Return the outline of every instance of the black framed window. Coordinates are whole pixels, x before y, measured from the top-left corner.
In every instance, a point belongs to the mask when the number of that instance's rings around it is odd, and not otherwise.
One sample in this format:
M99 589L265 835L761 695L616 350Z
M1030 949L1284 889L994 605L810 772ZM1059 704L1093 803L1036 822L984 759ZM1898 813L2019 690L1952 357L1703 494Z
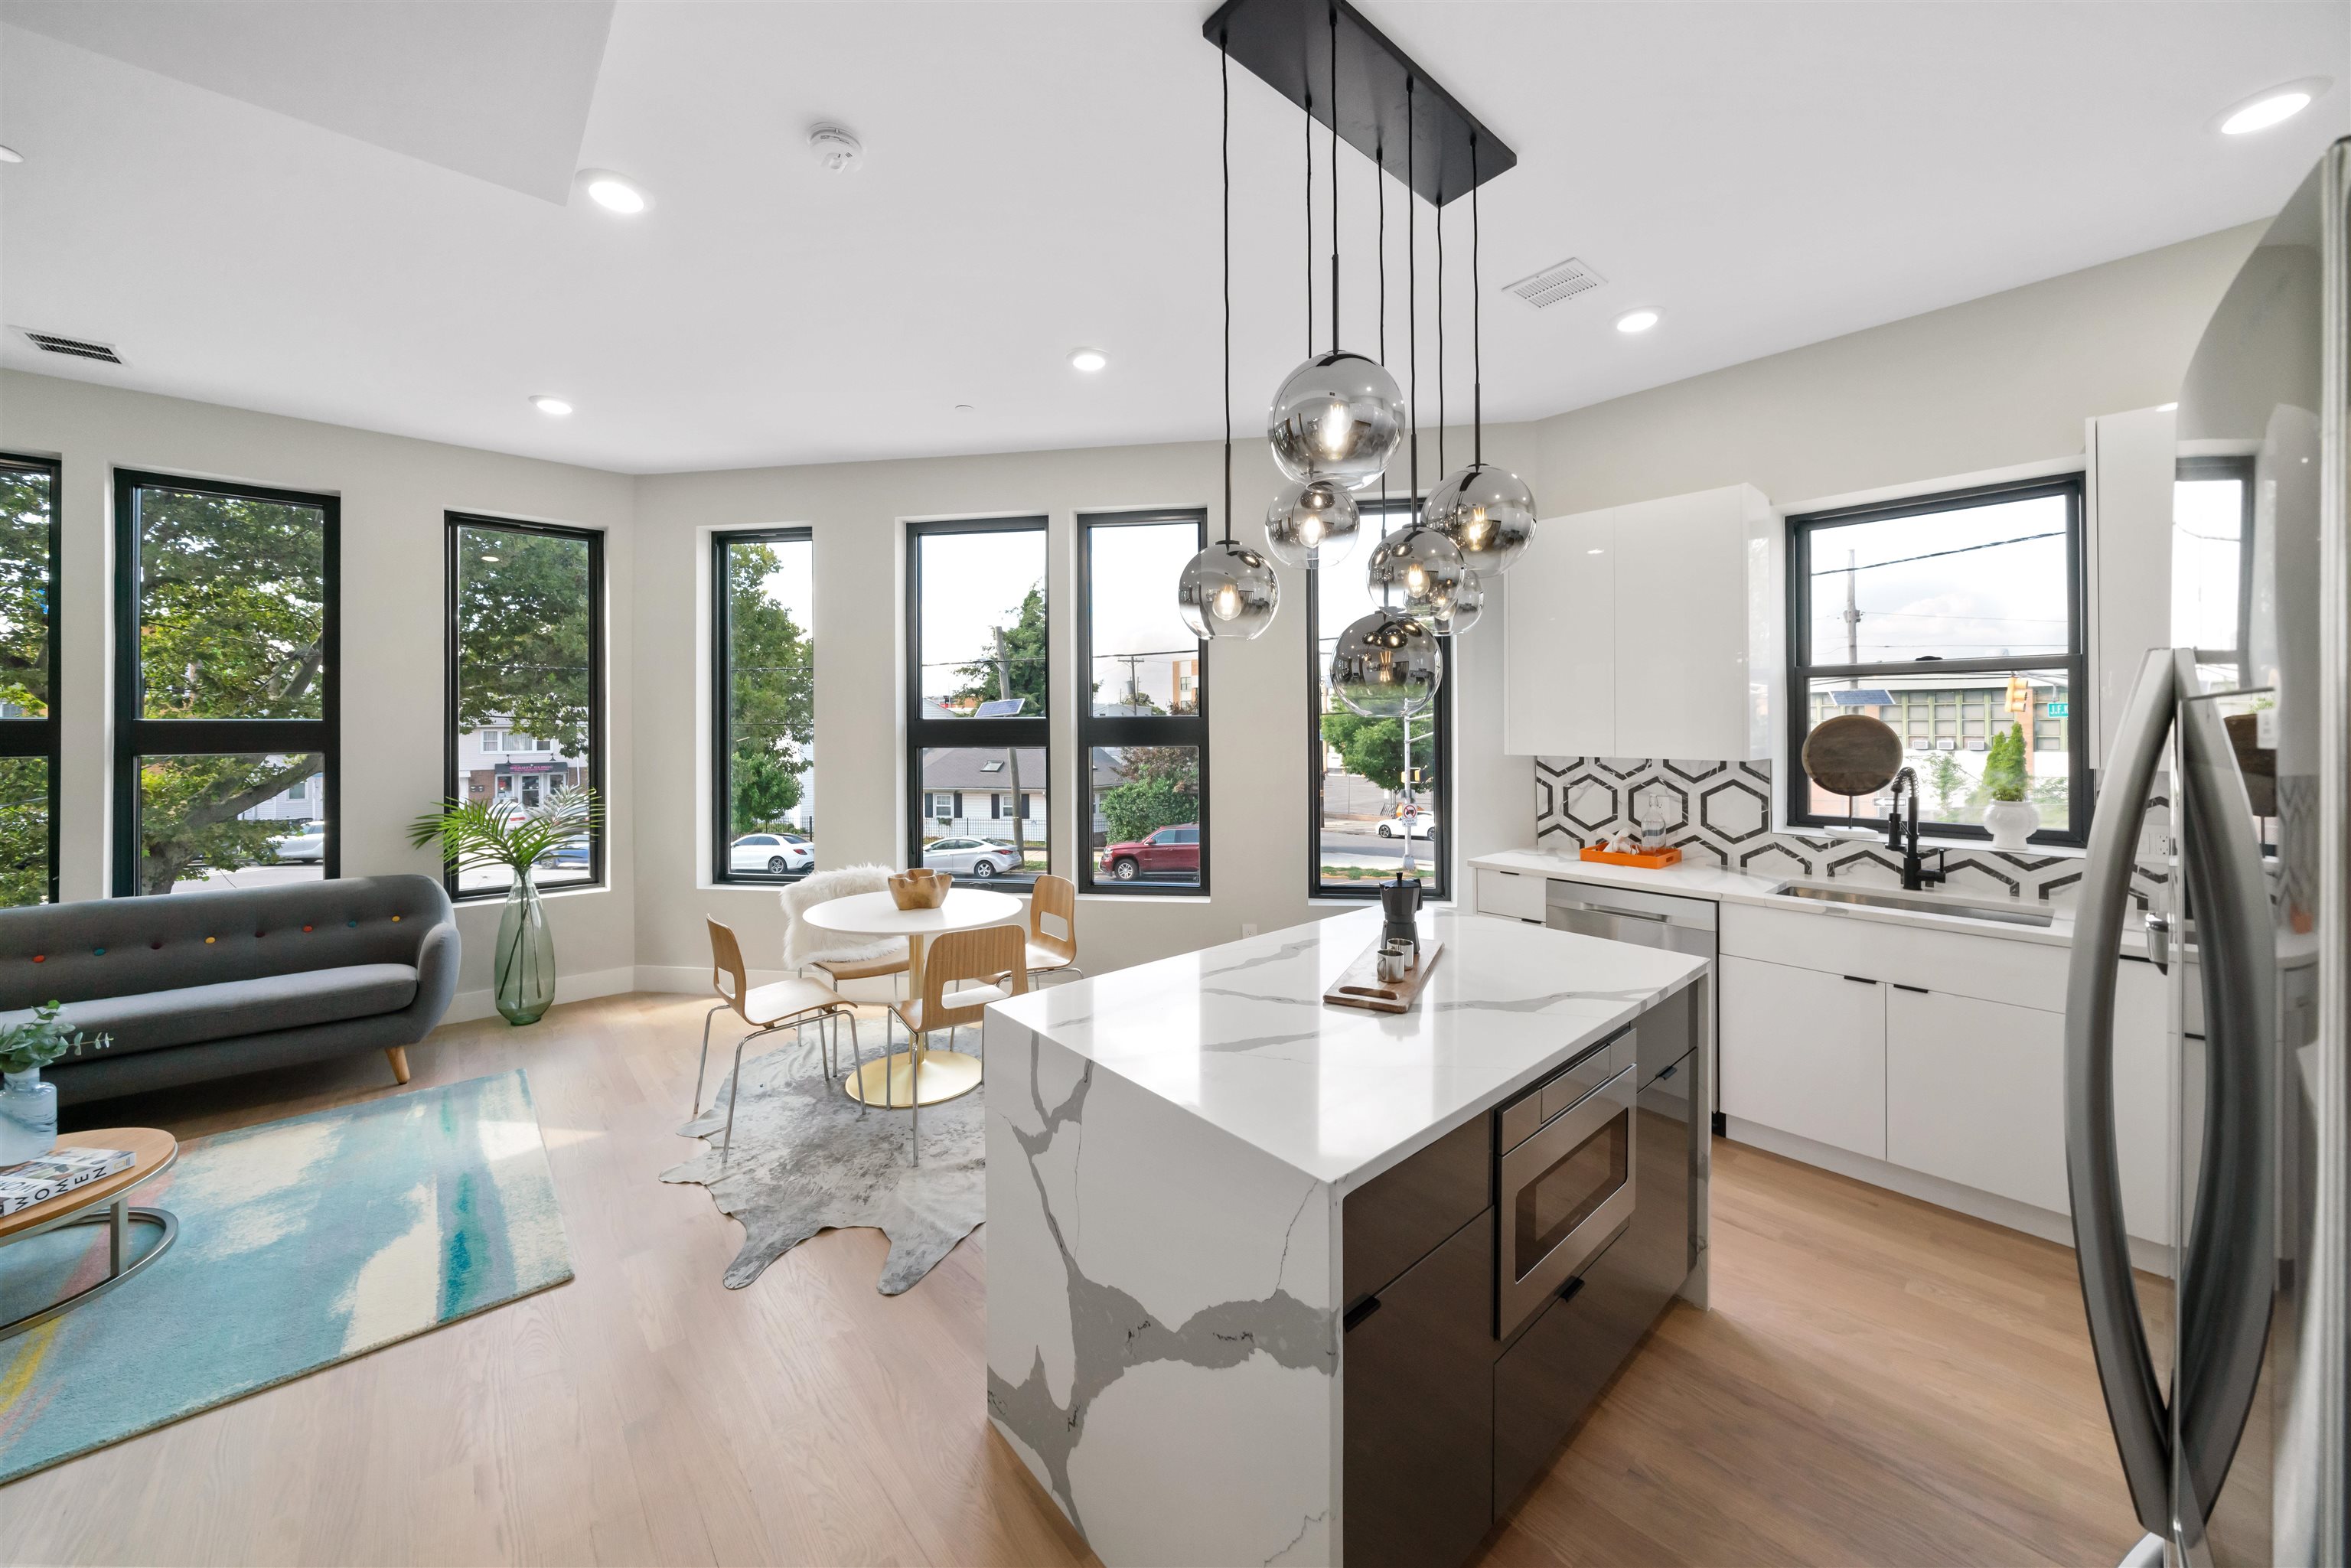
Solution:
M768 883L796 880L814 868L815 797L812 531L800 528L714 534L712 553L713 706L713 881Z
M339 875L339 503L336 497L119 470L115 473L117 626L113 891L119 895L241 886Z
M1186 627L1167 587L1206 544L1206 513L1186 511L1082 515L1078 518L1080 665L1087 685L1077 723L1080 755L1087 760L1079 820L1086 836L1078 881L1085 890L1205 894L1208 890L1208 727L1204 674L1207 646Z
M2074 474L1789 518L1791 699L1786 810L1790 826L1882 826L1889 801L1833 796L1808 779L1796 761L1813 727L1842 713L1880 717L1897 731L1920 783L1920 825L1946 837L1987 839L1985 765L2003 736L2020 731L2029 799L2041 812L2034 843L2079 844L2085 841L2090 806L2082 559L2083 476Z
M908 524L907 572L908 863L949 871L960 880L1024 883L1050 868L1050 661L1046 519L1039 517Z
M0 454L0 908L36 904L58 899L57 783L61 757L57 678L57 612L60 545L57 517L60 469L53 460Z
M1329 569L1309 567L1307 600L1311 702L1308 727L1308 892L1311 897L1374 897L1376 882L1397 874L1408 854L1427 899L1449 898L1449 780L1453 760L1451 642L1446 638L1448 674L1429 710L1407 719L1366 719L1349 711L1333 697L1328 675L1339 632L1376 608L1362 564L1372 539L1408 524L1416 507L1409 498L1361 502L1365 546Z
M2240 672L2250 660L2244 639L2252 624L2254 459L2246 455L2193 455L2177 461L2172 542L2172 644L2195 648L2198 663L2216 679L2245 685Z
M529 810L563 789L587 788L605 798L605 569L603 535L600 531L453 513L445 514L448 613L445 668L447 714L445 797ZM534 874L542 888L603 883L606 876L606 831L601 827L554 850ZM444 873L453 898L502 896L513 881L506 868L491 866Z

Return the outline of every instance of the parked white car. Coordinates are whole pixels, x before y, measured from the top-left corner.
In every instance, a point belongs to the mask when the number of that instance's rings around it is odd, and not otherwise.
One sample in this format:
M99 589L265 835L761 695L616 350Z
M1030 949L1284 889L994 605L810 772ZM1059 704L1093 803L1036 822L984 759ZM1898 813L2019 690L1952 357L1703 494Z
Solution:
M806 841L776 833L752 833L737 839L729 847L729 870L737 873L780 874L808 871L813 866L812 846Z
M939 839L925 848L923 862L925 867L983 879L1019 869L1019 851L1009 842L967 837Z
M322 863L326 841L326 824L322 821L314 821L302 825L292 832L273 836L269 841L277 861L282 863Z
M1420 839L1429 839L1434 837L1435 821L1433 814L1423 814L1409 820L1409 837ZM1394 819L1384 819L1377 825L1378 837L1392 838L1405 836L1405 823Z

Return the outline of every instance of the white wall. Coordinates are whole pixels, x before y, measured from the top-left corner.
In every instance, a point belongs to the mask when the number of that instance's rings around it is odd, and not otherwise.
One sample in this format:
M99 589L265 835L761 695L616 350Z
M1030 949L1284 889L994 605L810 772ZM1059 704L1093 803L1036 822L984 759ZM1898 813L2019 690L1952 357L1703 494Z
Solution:
M613 751L608 773L616 799L632 796L632 479L622 476L53 378L0 371L0 449L62 459L62 477L60 895L70 900L105 895L110 867L112 474L120 467L336 495L341 499L341 865L345 875L438 871L434 855L408 847L404 826L440 800L444 787L444 511L453 509L606 529ZM625 986L635 946L632 833L625 819L616 826L610 889L553 894L547 898L570 994ZM460 1008L486 1012L491 953L497 904L464 906Z
M653 476L638 482L637 578L639 956L647 984L706 984L705 913L736 926L753 956L778 952L783 925L773 889L710 885L707 874L707 554L712 529L807 525L815 537L816 746L824 805L818 841L821 864L904 861L903 524L911 519L1046 515L1053 667L1066 671L1076 659L1076 517L1086 512L1206 507L1215 533L1222 485L1218 445L1204 443ZM1283 603L1272 627L1256 641L1213 643L1207 673L1210 733L1209 897L1112 895L1086 899L1079 914L1082 963L1092 973L1238 937L1244 923L1270 930L1349 906L1309 900L1306 843L1310 685L1303 572L1282 570ZM1466 646L1457 686L1457 856L1521 842L1532 765L1499 754L1499 677L1489 663L1501 640L1496 594ZM1055 871L1076 879L1079 853L1075 704L1061 703L1051 716ZM1255 544L1279 476L1261 441L1235 449L1236 538ZM1517 466L1531 453L1521 426L1487 431L1488 459ZM1424 473L1433 472L1434 433L1424 437ZM1362 570L1362 546L1337 570Z
M1554 416L1534 425L1541 454L1534 480L1545 516L1576 512L1742 482L1754 484L1782 507L1855 493L2082 455L2085 419L2174 401L2205 323L2264 225L2252 224Z

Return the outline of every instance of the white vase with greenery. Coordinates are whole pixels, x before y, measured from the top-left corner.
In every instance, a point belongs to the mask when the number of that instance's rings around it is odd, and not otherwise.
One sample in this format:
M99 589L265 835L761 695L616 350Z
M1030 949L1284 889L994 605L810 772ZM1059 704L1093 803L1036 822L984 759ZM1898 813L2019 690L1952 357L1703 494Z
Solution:
M1983 824L1991 834L1993 849L2018 852L2028 849L2030 835L2040 827L2040 811L2026 799L2029 781L2025 768L2024 737L2021 726L2015 726L1993 738L1987 751L1983 779L1989 800L1983 810Z
M36 1007L32 1019L0 1030L0 1166L13 1166L47 1155L56 1145L57 1105L56 1086L42 1080L40 1070L65 1056L107 1047L111 1038L101 1034L92 1040L59 1022L60 1002L53 1001Z

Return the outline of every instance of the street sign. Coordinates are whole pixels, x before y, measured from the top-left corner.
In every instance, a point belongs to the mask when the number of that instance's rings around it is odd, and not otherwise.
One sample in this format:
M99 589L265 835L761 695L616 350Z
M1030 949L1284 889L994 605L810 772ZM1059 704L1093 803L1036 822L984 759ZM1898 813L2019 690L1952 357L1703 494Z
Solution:
M2046 705L2046 712L2050 717L2070 717L2070 702L2053 702Z

